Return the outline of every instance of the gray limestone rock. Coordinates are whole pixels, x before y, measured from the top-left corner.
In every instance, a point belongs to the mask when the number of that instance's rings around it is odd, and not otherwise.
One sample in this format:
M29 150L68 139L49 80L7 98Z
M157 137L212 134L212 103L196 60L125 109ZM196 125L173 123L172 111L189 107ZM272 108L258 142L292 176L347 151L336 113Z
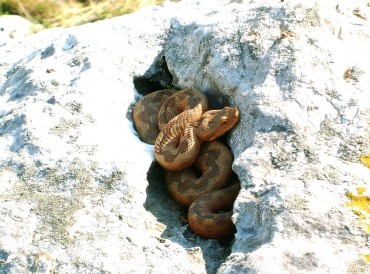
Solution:
M14 15L0 15L0 46L6 43L12 39L18 39L23 38L34 33L43 29L42 25L35 24L20 16Z
M12 40L0 47L0 273L317 273L370 273L369 212L369 186L370 170L360 161L360 157L370 155L370 68L366 57L370 55L369 7L362 0L344 4L331 1L308 3L301 1L262 2L256 1L204 1L184 0L178 3L169 2L160 7L145 8L133 14L66 29L50 29L20 40ZM240 123L224 138L234 155L233 168L241 182L242 188L234 206L233 220L238 228L234 239L210 240L195 236L181 218L185 210L171 200L164 185L161 171L153 161L153 147L140 142L132 123L132 107L142 95L168 86L197 88L207 94L214 109L229 105L237 106L241 115ZM362 208L355 201L363 201Z

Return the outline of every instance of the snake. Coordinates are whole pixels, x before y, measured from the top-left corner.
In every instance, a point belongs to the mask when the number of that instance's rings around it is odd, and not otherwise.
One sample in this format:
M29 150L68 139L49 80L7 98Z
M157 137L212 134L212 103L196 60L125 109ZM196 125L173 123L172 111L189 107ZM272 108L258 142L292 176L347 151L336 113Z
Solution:
M133 119L137 133L142 141L149 144L155 144L155 141L160 131L158 124L158 115L160 108L167 99L177 91L173 89L165 89L150 93L137 102L134 108L133 113ZM172 115L167 117L163 112L161 115L161 121L163 121L159 124L163 127L165 123L169 121L171 118L175 117L177 112Z
M140 139L145 143L154 144L154 156L158 163L164 168L167 187L171 196L176 202L189 207L188 216L189 225L195 234L207 238L216 238L225 237L235 233L235 227L231 220L233 203L239 191L239 184L237 180L232 182L233 172L231 168L233 160L230 150L217 139L223 135L239 121L239 113L236 107L226 107L216 110L209 110L208 99L205 94L196 89L185 89L178 91L171 89L164 89L146 95L136 103L133 112L133 120Z

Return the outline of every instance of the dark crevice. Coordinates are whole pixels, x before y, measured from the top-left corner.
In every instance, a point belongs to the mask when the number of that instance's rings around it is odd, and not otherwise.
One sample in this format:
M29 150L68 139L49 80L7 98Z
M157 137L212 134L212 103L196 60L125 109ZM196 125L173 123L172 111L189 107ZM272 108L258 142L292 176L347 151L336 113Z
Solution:
M201 248L207 273L216 273L221 264L224 263L231 252L231 247L234 240L234 236L222 239L205 239L193 233L188 224L187 219L188 208L178 204L172 199L167 189L165 181L165 172L157 162L154 162L148 171L147 176L148 183L146 200L144 204L145 209L153 214L157 219L157 221L165 226L165 230L161 234L161 238L166 241L170 241L178 244L182 246L186 249L197 248ZM173 77L168 68L165 56L159 56L156 60L148 69L144 75L135 77L133 81L136 91L143 96L155 91L173 87ZM217 105L220 101L220 99L209 96L211 105Z
M147 190L147 197L144 205L145 209L152 213L160 223L164 224L166 228L162 233L161 238L177 243L187 249L196 248L200 247L202 251L206 267L207 273L216 273L218 269L221 265L231 253L231 247L234 240L234 236L218 239L206 239L194 234L187 223L187 208L176 203L171 197L166 187L164 171L156 161L151 166L147 174L147 179L149 183Z
M134 86L138 93L144 96L152 92L170 87L172 85L173 77L168 68L165 56L160 57L147 71L143 76L138 76L133 79Z

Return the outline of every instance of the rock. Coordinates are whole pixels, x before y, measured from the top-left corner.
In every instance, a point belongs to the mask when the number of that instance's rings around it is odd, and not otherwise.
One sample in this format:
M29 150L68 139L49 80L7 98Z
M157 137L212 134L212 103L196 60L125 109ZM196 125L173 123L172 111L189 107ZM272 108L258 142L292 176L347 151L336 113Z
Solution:
M16 38L22 38L38 31L41 31L43 27L39 24L35 24L20 16L14 15L0 15L0 45L4 44L11 39Z
M369 228L368 203L370 170L360 161L360 157L370 155L369 128L370 118L369 68L366 58L370 52L368 19L369 8L362 0L345 4L329 1L308 4L303 1L278 2L216 1L211 5L200 1L184 0L178 3L167 3L162 7L145 8L133 14L68 29L50 29L20 40L12 40L0 47L0 272L10 273L49 272L70 273L306 273L370 273ZM178 87L198 88L207 94L214 109L227 105L237 106L241 114L240 122L225 140L234 154L233 168L241 181L242 189L235 203L233 219L238 229L234 240L208 240L195 236L180 220L184 210L170 199L164 186L158 166L153 163L153 147L140 142L132 125L131 110L139 96L173 84Z

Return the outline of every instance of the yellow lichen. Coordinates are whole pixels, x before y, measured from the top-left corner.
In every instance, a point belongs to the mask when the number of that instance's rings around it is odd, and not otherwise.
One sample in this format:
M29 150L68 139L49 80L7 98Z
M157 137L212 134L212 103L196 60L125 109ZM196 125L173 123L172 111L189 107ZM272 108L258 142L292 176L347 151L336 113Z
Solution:
M366 187L359 186L356 188L357 192L358 193L347 192L347 196L350 201L344 205L351 208L353 212L353 213L357 215L360 223L366 233L370 233L370 197L363 194L367 191ZM370 253L366 253L368 254L360 254L365 260L368 263L370 263Z
M370 155L366 156L362 156L360 157L360 161L366 166L369 168L370 168Z
M370 197L363 194L368 190L364 187L359 186L358 188L357 186L357 194L350 192L347 193L347 197L349 198L350 202L346 203L345 206L351 207L353 212L357 215L362 226L364 226L364 229L366 233L370 233Z
M369 262L370 264L370 254L363 254L361 255L365 258L366 262Z

